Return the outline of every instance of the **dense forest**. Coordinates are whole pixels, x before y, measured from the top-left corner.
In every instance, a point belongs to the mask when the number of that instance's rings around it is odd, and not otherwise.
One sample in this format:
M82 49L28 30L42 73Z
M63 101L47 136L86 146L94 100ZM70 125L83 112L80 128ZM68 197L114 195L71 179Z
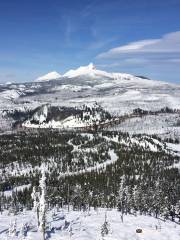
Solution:
M95 208L100 207L115 208L124 213L129 213L136 214L136 212L174 219L175 215L180 217L180 174L177 165L180 161L180 157L172 151L168 149L166 143L156 136L130 135L128 133L114 132L83 133L71 132L62 132L55 130L49 130L33 130L3 135L0 135L0 210L8 209L14 212L22 211L25 208L30 210L33 206L33 201L31 195L34 187L38 191L41 174L40 169L42 162L45 166L47 192L46 199L49 209L55 206L62 207L65 205L73 207L74 210L87 210L91 207ZM174 142L171 138L169 142Z

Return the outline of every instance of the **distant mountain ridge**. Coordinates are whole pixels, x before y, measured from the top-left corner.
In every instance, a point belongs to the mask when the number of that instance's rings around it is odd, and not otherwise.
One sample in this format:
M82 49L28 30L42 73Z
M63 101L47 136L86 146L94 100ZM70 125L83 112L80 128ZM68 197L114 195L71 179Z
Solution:
M49 73L48 73L45 75L38 77L35 81L39 82L43 81L47 81L57 79L59 79L61 76L58 72L54 71Z
M19 120L28 121L27 117L39 108L46 105L50 105L52 107L47 111L51 116L51 118L47 124L47 121L42 119L42 125L46 124L46 127L51 126L79 126L83 124L92 125L93 123L89 121L82 122L75 119L73 114L71 115L72 119L67 119L68 123L66 125L64 122L52 124L53 121L56 121L55 117L58 112L53 109L57 108L61 108L60 115L58 113L58 117L63 114L67 113L67 109L71 109L72 113L78 109L82 109L83 105L88 106L97 103L103 110L112 116L118 116L116 117L132 114L136 108L146 112L158 113L159 115L161 109L169 108L176 111L176 117L173 121L174 125L177 120L177 116L178 112L175 110L180 110L180 85L160 81L150 80L144 77L139 77L123 73L109 73L105 71L99 70L92 63L87 66L80 67L75 70L71 70L63 75L61 75L55 71L40 77L33 82L5 84L0 86L0 130L12 129L19 116ZM96 111L96 116L91 116L92 121L98 122L99 116L98 110ZM16 119L12 118L14 111L16 114ZM107 120L103 118L104 124ZM28 127L33 126L29 124Z
M90 65L85 66L81 66L76 69L72 69L68 71L63 75L61 75L57 72L51 72L46 74L42 76L37 78L35 81L43 81L43 80L47 81L62 78L62 77L69 78L74 78L84 76L94 77L98 78L102 77L109 78L118 78L116 77L124 78L128 78L126 79L133 77L133 75L124 73L118 73L108 72L100 70L99 71L93 63L88 64Z

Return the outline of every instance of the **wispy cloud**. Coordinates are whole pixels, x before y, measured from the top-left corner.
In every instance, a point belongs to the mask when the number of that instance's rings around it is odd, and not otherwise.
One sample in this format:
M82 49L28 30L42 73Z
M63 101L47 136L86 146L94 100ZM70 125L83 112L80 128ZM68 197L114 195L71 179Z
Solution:
M101 40L103 39L97 39L91 43L88 47L88 49L100 49L115 41L117 39L115 38L111 38L107 39L103 40L105 39Z
M71 35L73 32L72 23L70 18L69 17L66 24L65 33L65 37L67 45L71 45Z
M62 20L64 36L64 41L66 46L71 46L72 44L72 35L75 31L75 27L73 23L73 19L72 21L71 16L65 15L64 14L61 18Z
M180 58L160 59L155 59L135 58L128 58L124 59L121 59L114 62L101 63L97 63L96 66L102 68L106 69L119 68L119 67L123 69L123 67L142 67L140 68L148 67L165 65L167 66L171 65L169 66L180 64Z
M109 59L121 57L124 54L134 54L132 55L139 54L154 54L173 53L180 53L180 31L175 32L169 33L165 35L158 39L147 39L129 43L127 45L123 45L115 48L113 48L105 52L101 53L97 56L97 58L102 59Z
M119 46L111 49L105 52L100 53L96 58L96 64L103 69L109 69L109 71L128 72L136 75L141 74L147 75L151 78L164 80L171 81L173 78L175 82L179 82L179 75L180 53L180 31L172 32L164 35L160 38L146 39L127 43L129 44Z

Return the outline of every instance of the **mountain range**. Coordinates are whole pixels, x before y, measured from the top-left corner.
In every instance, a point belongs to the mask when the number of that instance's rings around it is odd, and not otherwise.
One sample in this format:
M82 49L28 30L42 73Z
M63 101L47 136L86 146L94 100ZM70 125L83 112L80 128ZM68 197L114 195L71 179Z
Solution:
M98 111L104 112L108 113L111 117L111 121L115 122L115 119L129 115L130 120L136 110L136 117L142 116L142 112L150 113L154 115L166 114L158 123L170 116L171 116L170 124L174 126L179 121L180 101L180 85L159 81L151 80L145 77L139 77L124 73L112 73L96 69L95 65L91 63L87 66L81 66L75 70L71 70L62 75L54 71L38 78L32 82L5 84L0 86L0 127L1 131L12 129L16 123L21 123L24 127L61 128L88 127L92 125L106 122L110 120L104 118L104 114L99 114ZM36 118L35 124L30 123ZM172 110L174 118L169 113ZM61 118L61 123L57 122ZM39 121L36 120L39 115ZM99 115L103 116L102 120ZM164 126L162 122L161 127ZM127 123L131 125L133 123Z

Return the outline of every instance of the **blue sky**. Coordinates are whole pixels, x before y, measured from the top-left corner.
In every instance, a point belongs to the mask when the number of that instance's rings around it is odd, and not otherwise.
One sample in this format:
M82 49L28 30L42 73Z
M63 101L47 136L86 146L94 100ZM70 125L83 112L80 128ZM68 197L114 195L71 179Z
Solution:
M15 81L31 81L39 76L55 70L61 73L63 73L72 68L76 68L81 65L87 65L90 61L96 64L97 68L109 71L126 72L138 75L144 75L156 79L180 83L180 0L110 0L65 0L0 0L0 82Z

